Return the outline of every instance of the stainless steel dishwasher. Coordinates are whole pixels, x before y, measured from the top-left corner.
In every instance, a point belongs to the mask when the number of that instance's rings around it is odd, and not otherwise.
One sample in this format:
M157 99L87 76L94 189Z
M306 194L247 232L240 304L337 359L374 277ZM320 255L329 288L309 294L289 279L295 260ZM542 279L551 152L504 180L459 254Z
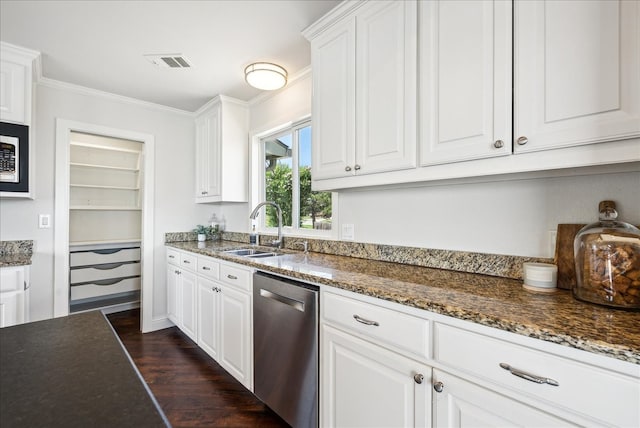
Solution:
M256 272L253 277L254 337L254 394L289 424L296 428L318 426L318 287L261 272Z

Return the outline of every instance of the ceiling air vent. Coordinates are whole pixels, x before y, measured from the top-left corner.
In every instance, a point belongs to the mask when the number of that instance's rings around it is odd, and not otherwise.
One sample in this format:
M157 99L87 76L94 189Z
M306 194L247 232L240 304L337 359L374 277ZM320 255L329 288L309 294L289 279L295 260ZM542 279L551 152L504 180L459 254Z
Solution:
M157 66L164 68L190 68L191 66L187 60L183 55L179 54L148 54L143 56L150 62Z

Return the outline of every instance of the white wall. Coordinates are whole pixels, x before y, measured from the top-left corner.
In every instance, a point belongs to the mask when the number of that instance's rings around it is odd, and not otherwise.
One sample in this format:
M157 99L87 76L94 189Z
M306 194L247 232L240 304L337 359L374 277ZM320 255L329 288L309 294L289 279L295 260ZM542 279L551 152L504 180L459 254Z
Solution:
M164 232L191 230L195 224L208 220L211 208L194 204L194 132L193 119L190 115L141 103L129 102L121 98L104 96L75 87L53 83L37 84L34 145L35 163L35 200L19 200L1 199L0 204L0 240L33 239L35 247L31 272L31 315L33 320L49 318L53 316L53 268L54 237L53 229L37 229L38 214L54 214L54 176L55 119L60 118L155 135L155 181L151 184L155 187L154 277L153 319L166 316L166 298L164 256ZM57 221L52 217L54 228Z
M558 223L591 223L598 219L598 201L609 199L616 201L621 219L640 225L640 172L604 174L557 178L529 179L525 180L514 177L506 181L471 184L445 185L426 187L405 187L383 190L353 191L340 194L339 209L341 223L354 224L356 241L466 251L541 257L553 257L549 243L549 230L556 230Z

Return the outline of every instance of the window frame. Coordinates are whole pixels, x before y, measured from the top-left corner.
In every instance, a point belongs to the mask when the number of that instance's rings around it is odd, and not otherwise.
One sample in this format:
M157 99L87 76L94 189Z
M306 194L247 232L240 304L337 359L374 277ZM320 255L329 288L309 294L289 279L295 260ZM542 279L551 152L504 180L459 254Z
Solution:
M265 152L265 140L292 134L292 174L294 181L297 185L292 186L292 226L283 226L282 232L285 236L308 237L336 239L337 235L337 223L338 193L332 191L332 228L328 230L302 228L298 226L300 221L300 207L299 194L300 190L299 175L299 130L313 125L310 116L298 121L285 124L257 134L252 137L253 143L252 157L256 160L252 162L252 194L250 210L259 203L266 200L266 170L264 166ZM266 227L266 221L265 207L262 207L258 216L255 221L249 220L248 230L252 230L252 224L256 225L256 232L267 234L277 234L277 227ZM310 143L313 147L313 139Z

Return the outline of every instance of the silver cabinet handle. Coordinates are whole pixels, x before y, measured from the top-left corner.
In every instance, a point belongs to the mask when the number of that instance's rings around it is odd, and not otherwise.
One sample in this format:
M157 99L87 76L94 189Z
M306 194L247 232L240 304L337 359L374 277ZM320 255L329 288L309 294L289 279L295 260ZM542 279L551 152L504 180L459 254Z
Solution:
M172 259L176 258L175 257L174 255L169 255L168 257Z
M346 166L345 169L345 171L349 172L350 171L353 169L349 166Z
M524 136L520 136L516 141L517 144L520 145L524 145L528 143L528 138Z
M356 171L361 169L361 166L356 164L354 167L354 168Z
M211 270L211 268L206 266L203 266L202 269L205 270Z
M174 273L178 275L182 274L181 273L179 270L175 270Z
M500 148L504 147L504 143L503 140L496 140L493 145L496 148Z
M422 384L423 380L424 380L424 376L423 375L418 373L414 375L414 381L418 384Z
M190 264L190 261L186 260L183 260L183 263L188 264Z
M202 190L201 195L206 195L209 193L207 191L203 191Z
M353 317L357 321L363 324L373 326L379 326L379 324L377 321L373 321L365 319L356 314L354 314Z
M444 384L442 382L438 381L439 382L434 383L433 387L436 392L440 393L442 392L444 388Z
M559 384L556 380L531 374L521 370L512 367L508 364L504 363L499 363L500 367L504 369L509 371L510 373L514 375L533 382L540 384L548 384L554 386L559 386Z
M238 278L239 277L229 274L227 276L228 279L237 280Z

